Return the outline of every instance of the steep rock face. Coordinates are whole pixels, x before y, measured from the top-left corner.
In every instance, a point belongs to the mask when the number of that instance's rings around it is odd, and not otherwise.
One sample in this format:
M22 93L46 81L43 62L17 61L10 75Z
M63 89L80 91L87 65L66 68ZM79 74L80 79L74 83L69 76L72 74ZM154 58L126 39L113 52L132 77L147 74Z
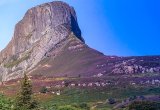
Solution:
M48 51L49 51L53 48L58 44L67 38L72 31L76 37L83 42L84 42L83 38L81 36L81 32L78 26L75 10L67 4L62 2L52 2L41 5L40 5L29 10L27 12L22 20L16 25L14 35L12 39L6 48L0 52L0 60L1 68L0 66L1 76L2 80L8 80L12 77L13 78L20 77L24 71L32 69L39 62L44 58Z

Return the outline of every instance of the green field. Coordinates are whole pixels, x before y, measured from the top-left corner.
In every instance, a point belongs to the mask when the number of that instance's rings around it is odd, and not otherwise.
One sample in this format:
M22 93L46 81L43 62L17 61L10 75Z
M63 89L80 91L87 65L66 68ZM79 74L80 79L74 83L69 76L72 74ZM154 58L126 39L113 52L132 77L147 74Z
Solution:
M54 95L50 97L52 97L49 101L45 102L41 101L42 106L44 105L47 109L47 107L51 107L53 104L57 106L66 105L77 105L77 106L84 103L88 105L91 109L96 110L112 110L115 105L122 102L124 100L128 98L131 98L137 96L144 96L159 95L160 93L160 88L156 87L135 87L137 88L132 87L128 87L121 89L123 88L114 87L116 88L87 88L83 89L77 88L69 88L64 89L61 95L60 96ZM108 104L107 99L109 99L110 98L114 98L116 101L116 103L114 104ZM121 109L124 110L125 110L125 108Z

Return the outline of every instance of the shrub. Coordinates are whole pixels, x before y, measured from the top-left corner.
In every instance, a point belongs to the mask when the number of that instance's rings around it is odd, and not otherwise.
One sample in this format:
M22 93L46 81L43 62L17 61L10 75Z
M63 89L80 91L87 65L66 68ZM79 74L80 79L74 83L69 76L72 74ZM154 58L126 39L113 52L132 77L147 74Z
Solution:
M129 101L132 101L136 99L137 97L138 96L133 96L129 98Z
M90 110L90 108L87 103L82 103L80 104L79 105L79 106L81 109Z
M109 98L108 101L109 104L115 104L116 103L115 99L111 98Z
M64 87L68 87L69 86L69 82L65 81L64 85L66 86Z
M43 86L40 91L40 93L47 93L48 91L48 89L44 86Z
M12 103L13 102L2 95L0 95L0 110L11 110L13 106Z

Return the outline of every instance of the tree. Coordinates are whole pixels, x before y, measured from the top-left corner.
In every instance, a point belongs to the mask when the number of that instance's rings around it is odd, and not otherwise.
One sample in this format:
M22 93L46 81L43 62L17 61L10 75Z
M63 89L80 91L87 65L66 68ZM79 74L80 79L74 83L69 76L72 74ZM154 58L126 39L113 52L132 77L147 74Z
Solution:
M21 88L19 93L16 99L15 109L18 110L23 110L21 109L25 110L29 110L33 109L37 107L37 103L34 99L33 101L32 94L32 86L31 82L27 76L28 75L24 74L24 77L22 81L21 82Z

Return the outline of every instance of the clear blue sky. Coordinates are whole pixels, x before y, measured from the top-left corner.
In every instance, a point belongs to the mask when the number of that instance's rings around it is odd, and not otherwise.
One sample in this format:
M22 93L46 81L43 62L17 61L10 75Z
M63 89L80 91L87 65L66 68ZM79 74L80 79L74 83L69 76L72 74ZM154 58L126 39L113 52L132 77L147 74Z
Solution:
M98 50L102 52L107 55L133 56L134 55L160 55L160 0L62 0L68 3L75 8L78 18L79 25L82 31L82 34L86 42L89 46ZM52 1L54 0L0 0L0 50L4 48L8 43L13 35L14 29L15 24L20 20L21 20L27 10L32 7L46 2Z

